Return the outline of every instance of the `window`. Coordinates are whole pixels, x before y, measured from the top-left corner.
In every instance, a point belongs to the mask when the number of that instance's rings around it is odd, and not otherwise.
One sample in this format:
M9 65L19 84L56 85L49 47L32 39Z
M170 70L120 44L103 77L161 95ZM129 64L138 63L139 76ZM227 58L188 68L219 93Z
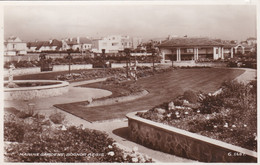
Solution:
M193 49L186 49L186 52L189 53L193 53Z
M216 54L218 54L219 53L217 48L216 50Z

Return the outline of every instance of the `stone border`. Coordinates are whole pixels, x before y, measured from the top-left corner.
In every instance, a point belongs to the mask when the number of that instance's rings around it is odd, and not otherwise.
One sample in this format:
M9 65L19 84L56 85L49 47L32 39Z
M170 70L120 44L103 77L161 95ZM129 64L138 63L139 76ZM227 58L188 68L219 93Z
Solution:
M217 140L213 139L193 133L180 129L167 125L149 120L136 116L137 112L127 113L126 117L128 118L128 126L130 129L130 138L134 141L150 148L158 150L179 156L203 162L257 162L257 152L252 151L247 149L236 146ZM141 112L147 112L145 111L138 111Z
M85 107L93 107L98 106L109 105L123 102L130 101L140 98L148 94L149 92L145 90L142 91L128 96L117 97L115 98L110 98L103 100L97 100L92 102Z
M4 100L28 100L38 98L42 98L56 96L61 95L67 92L68 92L69 83L65 81L49 80L15 80L14 83L18 83L18 84L22 82L24 83L29 82L44 82L49 83L47 82L60 83L58 84L42 86L30 87L10 88L4 88ZM4 83L8 83L6 80Z

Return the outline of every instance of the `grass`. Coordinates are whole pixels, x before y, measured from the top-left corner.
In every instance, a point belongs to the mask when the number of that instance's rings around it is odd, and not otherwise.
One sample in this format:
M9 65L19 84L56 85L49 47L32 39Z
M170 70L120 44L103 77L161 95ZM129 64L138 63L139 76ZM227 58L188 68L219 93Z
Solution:
M137 100L110 105L94 107L85 107L79 102L75 103L63 104L54 105L58 108L91 122L104 120L108 120L118 118L124 118L127 113L140 110L145 110L150 109L155 106L159 104L173 99L179 95L183 94L184 91L191 89L194 91L202 91L206 93L216 91L221 85L223 81L228 80L232 80L244 72L243 70L238 70L223 68L208 68L204 69L179 69L168 72L158 74L145 78L140 79L135 83L143 89L149 91L149 94Z
M81 85L79 87L96 88L107 90L112 92L112 94L106 97L95 99L96 100L104 100L110 98L114 98L118 97L127 96L131 94L133 94L142 91L142 89L137 86L131 81L124 82L118 83L106 83L106 81L101 81L103 82L98 82L89 84Z

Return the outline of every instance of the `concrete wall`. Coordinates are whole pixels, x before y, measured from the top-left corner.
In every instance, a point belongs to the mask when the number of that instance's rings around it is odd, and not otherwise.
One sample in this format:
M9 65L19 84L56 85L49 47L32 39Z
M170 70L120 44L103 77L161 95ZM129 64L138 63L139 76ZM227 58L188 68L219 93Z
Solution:
M14 76L21 75L34 74L41 73L40 68L41 67L34 67L30 68L21 68L13 70L13 74ZM87 69L91 69L93 68L92 64L87 64L83 65L71 65L71 70L76 70ZM67 65L54 65L53 67L53 71L65 71L69 69L69 66ZM4 75L5 77L8 76L8 70L6 70L8 69L4 70Z
M127 114L128 122L128 126L130 130L130 137L133 141L143 145L150 148L175 155L195 160L202 162L257 162L257 153L249 150L226 143L203 136L196 134L183 130L160 123L153 122L153 121L141 118L135 115L136 112Z
M60 84L51 85L45 86L27 87L17 88L4 88L4 100L29 100L39 98L43 98L57 96L61 95L69 91L69 83L67 82L62 81L46 80L21 80L19 81L14 81L16 84L28 82L28 83L43 82L59 82Z
M91 64L83 64L81 65L71 65L71 70L75 70L88 69L92 69L93 67L93 65ZM53 67L53 71L64 71L69 69L69 65L54 65Z
M183 61L179 62L175 61L173 62L173 66L178 67L189 67L187 66L192 67L225 67L228 65L225 63L221 62L217 63L219 62L203 62L187 61ZM169 61L165 61L168 62L163 65L172 65L171 62L172 61L167 60Z
M126 66L126 64L124 63L112 63L111 66L111 68L121 68ZM137 66L147 66L151 67L153 64L151 63L137 63ZM155 63L156 66L158 64L156 63Z

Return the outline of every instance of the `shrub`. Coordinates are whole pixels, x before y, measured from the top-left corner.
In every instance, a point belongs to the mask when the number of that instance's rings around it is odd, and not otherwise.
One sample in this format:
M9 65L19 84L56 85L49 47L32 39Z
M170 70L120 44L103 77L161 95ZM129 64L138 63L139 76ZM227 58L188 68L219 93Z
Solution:
M22 142L23 141L25 132L24 127L21 123L12 122L10 121L6 121L8 122L4 122L4 141L18 142Z
M223 97L219 96L220 95L214 96L208 95L201 101L201 105L200 110L202 114L210 114L214 112L218 113L223 105Z
M185 90L183 97L185 99L191 103L196 103L198 101L198 97L195 92L194 92L190 90L186 91Z
M53 123L58 124L62 124L65 118L65 115L63 113L59 112L57 113L51 114L49 117L49 118Z
M17 117L20 118L24 119L32 116L33 115L25 112L21 111L19 113L18 111Z

